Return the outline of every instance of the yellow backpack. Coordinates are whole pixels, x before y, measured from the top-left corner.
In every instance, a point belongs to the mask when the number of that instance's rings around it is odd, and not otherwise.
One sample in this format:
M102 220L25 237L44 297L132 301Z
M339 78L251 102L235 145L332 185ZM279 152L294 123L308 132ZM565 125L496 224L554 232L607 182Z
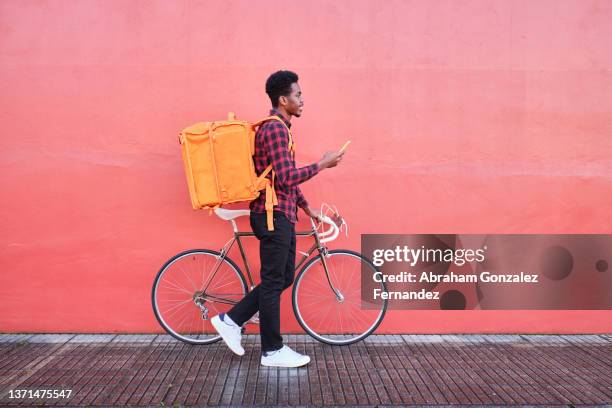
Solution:
M251 201L257 198L261 190L266 189L267 230L273 231L273 206L278 204L274 186L275 175L271 164L258 176L255 171L253 159L255 144L255 132L260 125L269 120L277 120L284 124L282 120L275 116L270 116L253 123L236 120L234 113L229 112L227 121L200 122L183 129L179 135L185 172L193 209L213 209L229 203ZM289 149L294 155L294 144L289 131ZM271 180L266 177L271 172Z

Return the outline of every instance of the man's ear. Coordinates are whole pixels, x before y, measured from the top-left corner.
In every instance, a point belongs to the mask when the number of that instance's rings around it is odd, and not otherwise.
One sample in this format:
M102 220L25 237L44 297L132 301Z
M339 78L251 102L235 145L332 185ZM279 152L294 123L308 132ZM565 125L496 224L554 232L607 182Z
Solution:
M286 106L288 101L286 96L281 95L279 98L279 105Z

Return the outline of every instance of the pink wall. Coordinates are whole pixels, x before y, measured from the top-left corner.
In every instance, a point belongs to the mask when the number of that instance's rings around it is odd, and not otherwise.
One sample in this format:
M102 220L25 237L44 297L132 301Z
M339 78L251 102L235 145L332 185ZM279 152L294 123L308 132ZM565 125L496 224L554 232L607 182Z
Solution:
M268 103L263 84L268 74L281 67L298 71L305 98L305 115L293 122L300 163L306 165L350 138L353 142L341 167L325 172L302 186L311 203L334 202L349 220L351 237L338 240L333 246L358 249L360 233L612 233L612 71L612 3L608 1L374 1L282 3L270 1L99 1L0 1L0 117L3 126L0 155L0 263L0 330L6 332L159 332L149 301L151 281L161 264L174 253L192 247L219 247L231 230L218 219L191 210L176 137L179 130L192 122L224 118L229 109L250 121L267 114ZM390 311L378 332L612 332L612 311ZM286 292L283 331L298 330Z

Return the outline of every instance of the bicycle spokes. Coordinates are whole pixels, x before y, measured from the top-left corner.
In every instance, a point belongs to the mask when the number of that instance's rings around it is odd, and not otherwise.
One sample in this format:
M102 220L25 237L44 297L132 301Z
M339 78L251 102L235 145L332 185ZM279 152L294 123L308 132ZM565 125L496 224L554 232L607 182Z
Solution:
M324 258L328 273L327 275L322 261L319 257L306 266L299 278L294 290L294 301L298 319L309 334L322 341L340 344L347 344L366 336L381 322L386 304L373 308L366 304L367 298L362 296L361 279L362 267L366 268L364 273L375 272L374 267L357 254L353 254L349 252L332 251Z
M242 276L230 262L211 253L200 251L192 251L171 261L160 272L154 287L154 306L160 323L172 334L182 339L197 341L209 339L217 334L210 322L211 317L228 310L246 294L246 285Z

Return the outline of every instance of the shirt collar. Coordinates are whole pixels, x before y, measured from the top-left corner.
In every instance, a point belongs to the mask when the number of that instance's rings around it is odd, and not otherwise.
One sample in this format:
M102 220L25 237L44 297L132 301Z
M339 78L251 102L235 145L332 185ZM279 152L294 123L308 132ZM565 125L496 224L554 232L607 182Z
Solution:
M278 116L285 124L289 129L291 126L291 124L279 110L275 109L271 109L270 112L270 116Z

